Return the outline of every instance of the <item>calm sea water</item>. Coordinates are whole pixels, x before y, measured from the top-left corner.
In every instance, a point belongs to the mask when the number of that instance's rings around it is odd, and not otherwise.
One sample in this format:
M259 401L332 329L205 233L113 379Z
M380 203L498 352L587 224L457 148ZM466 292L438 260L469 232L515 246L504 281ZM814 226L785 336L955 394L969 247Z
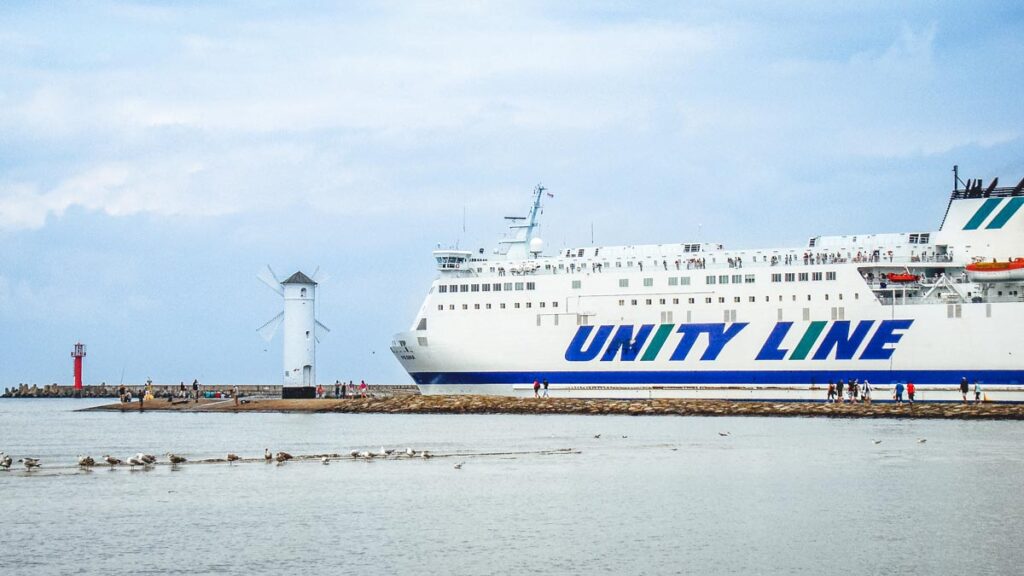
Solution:
M4 574L278 574L299 572L345 574L1020 574L1024 464L1024 425L1009 422L575 416L522 416L102 413L73 412L91 401L57 400L0 400L0 451L43 458L44 467L68 466L64 473L0 472L0 537ZM79 473L70 468L77 454L183 453L191 458L261 455L264 447L300 454L379 448L383 446L449 453L513 452L575 448L580 454L459 457L404 461L215 465L160 466L149 471L107 470Z

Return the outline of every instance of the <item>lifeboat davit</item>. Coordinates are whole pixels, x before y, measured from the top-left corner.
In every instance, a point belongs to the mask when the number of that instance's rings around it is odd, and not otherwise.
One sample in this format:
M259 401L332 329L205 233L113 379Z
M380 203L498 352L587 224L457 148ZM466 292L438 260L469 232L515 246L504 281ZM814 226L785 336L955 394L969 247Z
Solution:
M887 276L888 280L893 283L907 283L914 282L919 280L919 276L914 274L906 273L888 273Z
M970 264L965 267L970 280L980 282L1019 281L1024 281L1024 258L1017 258L1008 262L978 262Z

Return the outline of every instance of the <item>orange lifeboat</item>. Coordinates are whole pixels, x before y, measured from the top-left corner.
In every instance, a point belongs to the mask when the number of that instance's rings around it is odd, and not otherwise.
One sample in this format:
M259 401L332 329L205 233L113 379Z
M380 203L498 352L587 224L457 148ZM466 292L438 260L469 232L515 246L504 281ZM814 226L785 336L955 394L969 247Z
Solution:
M919 276L914 274L906 273L888 273L887 276L888 280L893 283L907 283L914 282L919 280Z
M969 278L974 281L983 282L1010 281L1019 281L1024 280L1024 258L1017 258L1007 262L978 262L970 264L965 267Z

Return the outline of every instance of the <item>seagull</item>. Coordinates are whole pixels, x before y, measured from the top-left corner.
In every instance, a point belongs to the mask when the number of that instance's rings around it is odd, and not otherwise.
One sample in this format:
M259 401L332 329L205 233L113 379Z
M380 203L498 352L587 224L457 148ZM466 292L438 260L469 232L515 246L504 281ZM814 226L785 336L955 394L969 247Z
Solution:
M415 451L410 447L407 447L406 451L405 452L407 456L412 457L415 455Z
M104 461L112 467L118 465L123 464L123 461L119 459L109 455L104 455Z
M0 453L0 468L7 470L11 467L12 463L12 458L8 455L4 453Z
M593 436L595 439L599 439L601 436L601 434L596 434Z
M232 453L229 453L226 458L229 463L229 464L240 459L241 458L237 455Z
M150 464L154 464L157 460L155 456L141 453L136 453L135 457L143 462L148 465Z
M454 465L454 469L461 469L465 462L460 462Z
M368 451L363 451L358 453L358 456L362 458L368 459L372 459L375 455Z
M882 440L873 440L873 443L877 445L882 443Z
M427 451L425 450L420 453L420 457L424 459L428 459L432 457L432 455Z
M88 456L78 456L78 466L87 468L95 465L95 461L92 457Z
M146 461L141 459L136 456L128 458L128 463L131 468L134 469L134 466L141 466L146 469L149 465Z
M330 461L329 457L325 456L323 457L322 457L321 461L323 465L327 465L331 462Z
M18 460L19 463L23 463L26 469L30 471L34 468L41 466L39 459L33 458L24 458Z
M917 443L923 443L927 442L927 439L923 438L917 440Z
M267 448L265 448L264 460L268 463L272 461L273 457Z
M360 456L360 452L357 450L351 450L350 452L350 456L353 458L357 458Z
M382 445L379 452L380 453L375 454L381 457L385 457L389 455L390 451L386 450Z
M621 437L624 439L628 438L628 435L622 435Z
M278 452L275 457L276 461L279 463L284 462L293 458L293 456L285 452Z
M726 431L727 432L718 432L718 435L724 437L730 436L730 432Z
M168 453L167 455L171 463L174 465L186 462L187 460L185 457L171 453Z

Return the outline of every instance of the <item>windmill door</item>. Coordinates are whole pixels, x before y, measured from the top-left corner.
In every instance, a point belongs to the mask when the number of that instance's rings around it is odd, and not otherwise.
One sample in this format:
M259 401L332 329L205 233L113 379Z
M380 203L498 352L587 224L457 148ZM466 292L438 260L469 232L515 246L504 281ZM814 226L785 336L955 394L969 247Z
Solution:
M312 368L309 364L303 367L303 386L311 386L313 385L311 381L312 377Z

